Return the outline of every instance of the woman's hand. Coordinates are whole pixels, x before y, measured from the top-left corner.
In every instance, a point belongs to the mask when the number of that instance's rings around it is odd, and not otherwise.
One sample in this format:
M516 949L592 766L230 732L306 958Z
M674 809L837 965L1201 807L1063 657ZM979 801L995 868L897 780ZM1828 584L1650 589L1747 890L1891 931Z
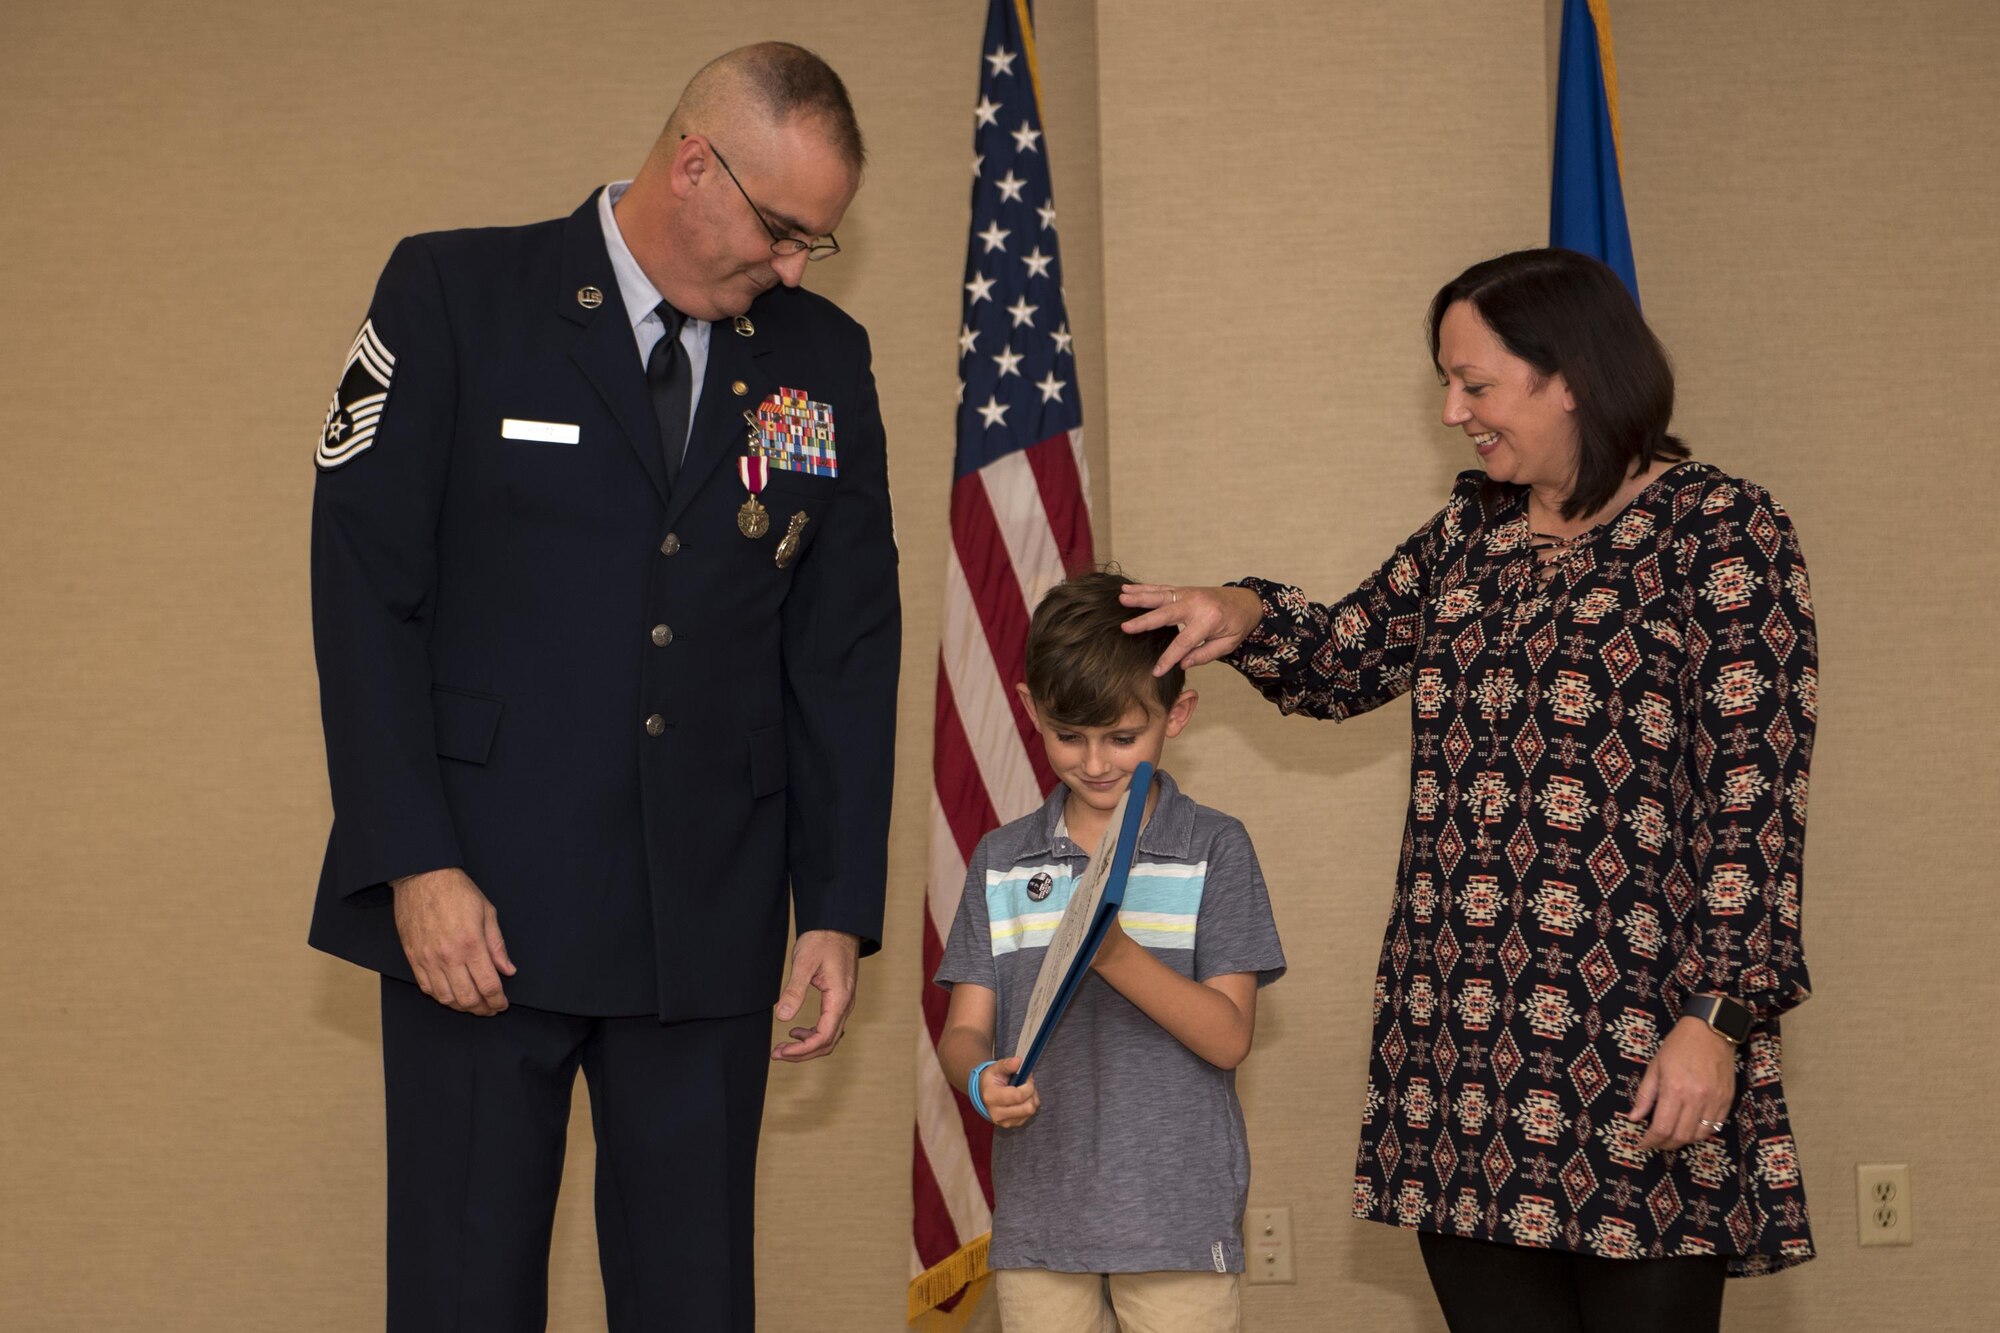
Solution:
M1645 1150L1676 1149L1710 1137L1726 1121L1735 1093L1735 1047L1697 1018L1683 1017L1660 1045L1640 1084L1627 1119L1650 1124L1639 1146Z
M1239 587L1194 587L1135 584L1121 588L1121 600L1125 606L1145 609L1145 613L1123 623L1126 633L1141 633L1169 626L1179 626L1180 632L1158 661L1153 673L1159 677L1177 665L1192 667L1216 660L1234 649L1262 618L1262 601L1253 591Z
M1039 1097L1032 1074L1020 1087L1011 1086L1010 1081L1021 1062L1021 1057L1015 1056L992 1063L980 1073L980 1094L993 1124L1001 1128L1014 1128L1026 1124L1039 1110Z

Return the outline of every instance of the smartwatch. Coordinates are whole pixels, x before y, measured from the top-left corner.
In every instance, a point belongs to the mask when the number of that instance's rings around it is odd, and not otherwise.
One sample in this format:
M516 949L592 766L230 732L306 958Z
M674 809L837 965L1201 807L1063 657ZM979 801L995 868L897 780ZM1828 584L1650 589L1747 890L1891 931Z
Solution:
M1748 1037L1752 1024L1752 1014L1746 1007L1728 997L1712 994L1700 994L1689 997L1683 1007L1683 1016L1692 1016L1702 1021L1714 1032L1734 1045L1739 1045Z

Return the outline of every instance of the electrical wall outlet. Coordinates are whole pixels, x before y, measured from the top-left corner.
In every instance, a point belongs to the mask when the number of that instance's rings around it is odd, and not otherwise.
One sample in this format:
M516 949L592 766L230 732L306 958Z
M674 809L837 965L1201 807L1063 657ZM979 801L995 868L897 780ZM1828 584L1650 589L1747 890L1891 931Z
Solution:
M1247 1208L1245 1219L1246 1281L1251 1284L1287 1284L1295 1282L1290 1207Z
M1912 1221L1912 1196L1908 1163L1877 1163L1857 1165L1857 1202L1859 1242L1862 1246L1907 1246L1913 1244Z

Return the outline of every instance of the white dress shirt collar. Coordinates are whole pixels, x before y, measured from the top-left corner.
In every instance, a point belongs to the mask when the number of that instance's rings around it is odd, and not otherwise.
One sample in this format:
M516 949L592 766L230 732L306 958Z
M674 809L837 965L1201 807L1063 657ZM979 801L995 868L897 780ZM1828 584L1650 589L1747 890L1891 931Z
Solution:
M642 369L655 346L665 329L655 310L663 298L630 252L612 209L632 182L628 181L611 182L598 193L598 211L607 250L631 326ZM691 318L684 320L680 338L688 351L693 374L694 402L697 407L705 378L712 325L708 322Z

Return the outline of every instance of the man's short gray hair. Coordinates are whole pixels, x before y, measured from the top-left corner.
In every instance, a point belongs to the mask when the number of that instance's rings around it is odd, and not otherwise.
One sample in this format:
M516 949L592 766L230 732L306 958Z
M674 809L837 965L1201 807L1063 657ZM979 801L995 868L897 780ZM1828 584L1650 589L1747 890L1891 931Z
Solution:
M783 42L764 42L731 50L705 65L690 81L667 124L668 142L676 135L708 132L707 113L719 102L741 98L757 106L775 126L802 115L819 118L829 131L831 142L858 177L866 163L865 144L845 85L835 71L817 54L801 46Z

